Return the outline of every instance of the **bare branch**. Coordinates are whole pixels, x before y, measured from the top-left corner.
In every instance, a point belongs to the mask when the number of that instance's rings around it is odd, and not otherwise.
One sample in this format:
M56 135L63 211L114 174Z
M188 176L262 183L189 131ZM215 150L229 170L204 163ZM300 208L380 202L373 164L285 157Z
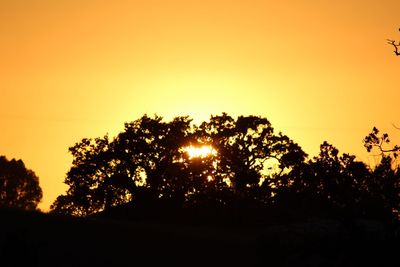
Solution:
M395 48L394 53L397 55L395 56L399 56L400 54L399 49L400 45L400 41L397 45L396 42L397 41L388 39L387 38L388 44L390 44Z

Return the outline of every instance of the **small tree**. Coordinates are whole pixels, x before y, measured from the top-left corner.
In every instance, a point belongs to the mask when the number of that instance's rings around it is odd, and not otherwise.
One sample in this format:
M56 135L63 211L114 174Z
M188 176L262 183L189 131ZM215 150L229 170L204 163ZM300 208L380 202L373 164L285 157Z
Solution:
M13 159L9 161L4 156L0 156L0 207L6 207L30 210L35 210L42 197L42 191L39 185L39 180L33 171L26 168L22 160L17 160Z

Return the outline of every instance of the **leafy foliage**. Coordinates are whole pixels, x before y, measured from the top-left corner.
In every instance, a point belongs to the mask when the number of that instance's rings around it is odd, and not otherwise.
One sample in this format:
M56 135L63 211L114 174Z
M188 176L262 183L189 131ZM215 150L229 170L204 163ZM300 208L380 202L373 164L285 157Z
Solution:
M388 146L390 142L390 139L388 134L386 133L380 134L380 131L375 127L374 127L371 132L364 139L364 147L368 150L366 151L371 152L374 148L379 150L380 154L391 153L396 158L400 149L399 145L395 145L392 147L387 148L386 146Z

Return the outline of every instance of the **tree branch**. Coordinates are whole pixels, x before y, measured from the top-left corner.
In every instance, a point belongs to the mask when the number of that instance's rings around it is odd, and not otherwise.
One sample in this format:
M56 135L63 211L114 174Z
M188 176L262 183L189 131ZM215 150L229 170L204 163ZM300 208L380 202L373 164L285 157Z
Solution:
M397 41L388 39L387 38L388 44L390 44L395 48L394 53L397 55L395 56L399 56L400 54L399 49L400 45L400 41L397 45L396 42Z

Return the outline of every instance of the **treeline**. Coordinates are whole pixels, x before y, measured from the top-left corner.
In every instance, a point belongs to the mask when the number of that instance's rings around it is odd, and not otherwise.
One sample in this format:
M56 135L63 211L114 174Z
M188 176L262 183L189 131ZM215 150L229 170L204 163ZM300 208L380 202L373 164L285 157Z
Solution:
M319 155L310 159L298 144L282 133L276 133L268 120L257 116L241 116L235 119L224 113L218 116L211 116L210 120L195 126L189 117L178 117L167 123L159 116L150 117L145 115L139 119L125 125L125 130L112 139L107 136L91 139L83 139L70 148L73 158L72 166L67 175L65 181L69 188L66 194L59 196L51 207L53 212L80 216L86 216L126 205L137 207L151 207L151 203L165 203L177 209L232 209L240 207L260 207L283 212L289 210L295 211L298 216L341 216L370 218L395 222L398 218L400 187L399 189L400 174L398 169L392 168L392 158L384 155L379 165L372 169L348 154L342 154L333 146L325 142L321 145ZM216 152L206 155L194 156L189 154L187 147L211 146Z

